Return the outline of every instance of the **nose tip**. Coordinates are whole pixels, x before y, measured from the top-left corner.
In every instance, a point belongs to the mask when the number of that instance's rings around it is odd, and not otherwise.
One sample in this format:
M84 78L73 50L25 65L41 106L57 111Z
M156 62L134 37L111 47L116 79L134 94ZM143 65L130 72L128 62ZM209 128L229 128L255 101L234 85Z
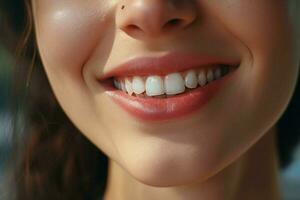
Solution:
M162 34L179 31L191 25L195 20L197 16L196 6L193 3L193 1L187 0L128 0L122 2L119 7L116 17L116 23L119 29L120 29L132 37L149 37L158 36Z

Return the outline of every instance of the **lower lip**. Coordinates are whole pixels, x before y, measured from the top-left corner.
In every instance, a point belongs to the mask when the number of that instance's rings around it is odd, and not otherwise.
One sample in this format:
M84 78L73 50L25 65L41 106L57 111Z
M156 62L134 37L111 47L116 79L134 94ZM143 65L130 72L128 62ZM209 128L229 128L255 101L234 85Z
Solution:
M223 77L208 84L203 87L199 87L188 92L170 97L166 98L145 98L141 97L131 96L124 92L115 88L110 84L102 84L106 90L105 94L106 93L113 101L130 114L134 117L141 120L146 121L162 121L175 119L186 116L193 113L198 112L214 97L217 93L232 77L236 70L235 70Z

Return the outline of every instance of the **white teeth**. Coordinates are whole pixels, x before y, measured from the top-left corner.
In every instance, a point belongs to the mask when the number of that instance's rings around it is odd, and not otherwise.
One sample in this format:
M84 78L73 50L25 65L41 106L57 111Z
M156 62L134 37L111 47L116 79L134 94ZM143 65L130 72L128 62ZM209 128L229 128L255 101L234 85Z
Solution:
M185 85L187 88L191 88L192 89L197 87L198 83L197 75L196 74L194 70L189 70L186 75L185 78Z
M146 80L146 94L149 96L154 96L161 95L165 93L164 88L164 84L162 78L159 76L155 75L153 76L149 76Z
M189 70L185 72L178 72L169 74L163 77L156 75L145 77L135 76L131 77L119 78L114 79L113 83L116 88L123 91L128 93L130 95L134 94L139 97L150 96L163 97L163 98L185 92L186 88L194 89L200 86L202 87L209 83L222 77L234 70L227 67L220 67L213 69L200 69L197 74L197 70ZM225 71L229 71L226 74Z
M125 80L125 86L126 90L130 96L131 94L132 96L133 92L132 85L129 79L127 77Z
M206 79L205 70L201 70L198 75L198 82L201 87L204 87L202 86L206 85L207 80Z
M219 79L221 76L221 69L219 66L216 70L215 68L214 75L215 79Z
M143 94L141 93L145 92L145 84L142 78L138 76L134 76L132 80L132 88L134 93L137 94Z
M120 82L121 88L121 90L125 92L126 92L126 89L124 81L122 81Z
M164 81L165 87L165 91L167 95L172 95L181 93L185 91L185 84L183 79L180 73L174 73L170 74L166 75Z
M208 69L206 77L207 77L207 79L208 83L212 82L214 79L214 75L212 69Z

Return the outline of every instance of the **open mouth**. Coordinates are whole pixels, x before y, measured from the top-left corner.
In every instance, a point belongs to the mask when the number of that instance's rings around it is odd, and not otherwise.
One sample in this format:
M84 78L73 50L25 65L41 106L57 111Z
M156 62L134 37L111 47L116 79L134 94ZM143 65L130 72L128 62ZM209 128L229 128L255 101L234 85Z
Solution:
M234 77L235 72L239 65L235 62L229 61L225 59L198 55L176 54L167 54L169 55L153 58L139 58L130 60L108 72L98 79L105 90L105 94L124 110L139 120L148 121L160 121L175 119L185 116L192 113L198 112L211 100L226 83Z

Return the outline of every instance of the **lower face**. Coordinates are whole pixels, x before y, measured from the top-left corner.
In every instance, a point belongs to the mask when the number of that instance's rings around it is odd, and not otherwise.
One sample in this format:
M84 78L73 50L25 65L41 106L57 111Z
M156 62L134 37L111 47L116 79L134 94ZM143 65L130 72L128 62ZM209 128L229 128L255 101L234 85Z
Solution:
M195 180L204 181L234 161L264 135L277 121L284 112L293 93L299 71L299 46L296 42L296 31L293 25L297 17L292 15L288 6L292 7L297 1L269 0L252 1L248 0L232 0L228 1L204 0L194 2L193 12L200 20L185 29L177 29L167 35L131 35L119 26L124 16L134 15L139 12L123 13L136 1L100 1L96 0L84 1L79 0L67 1L40 0L33 3L33 7L37 41L44 68L59 104L77 128L92 142L110 158L121 166L136 179L146 184L157 186L166 186L187 184ZM137 115L127 110L114 100L104 86L99 82L99 78L130 57L155 55L172 52L200 53L207 55L227 58L238 63L237 69L222 78L227 81L211 82L202 89L218 85L219 89L213 92L213 96L202 105L198 105L186 114L172 114L160 118L157 114L153 119L147 114ZM130 96L122 91L124 98L146 98ZM120 9L122 3L129 4L124 10ZM157 101L167 101L152 96ZM150 1L139 1L145 4ZM166 96L165 98L179 98Z

